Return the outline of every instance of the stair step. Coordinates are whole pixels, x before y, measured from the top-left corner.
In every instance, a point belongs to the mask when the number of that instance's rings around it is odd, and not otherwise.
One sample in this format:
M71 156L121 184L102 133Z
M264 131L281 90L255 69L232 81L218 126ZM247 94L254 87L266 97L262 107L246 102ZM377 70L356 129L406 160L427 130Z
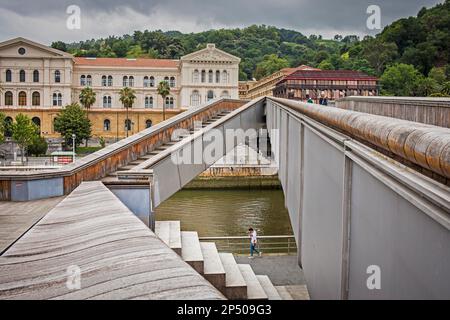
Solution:
M183 260L193 267L198 273L203 274L204 270L204 261L202 252L197 232L192 232L183 231L181 234L182 252L182 256Z
M121 167L120 167L118 171L127 171L132 169L136 166L135 165L129 164L129 165Z
M250 300L266 300L269 298L268 297L257 278L253 271L253 270L250 265L246 264L238 264L239 269L246 283L247 287L247 299Z
M220 291L224 292L226 280L225 271L215 244L214 242L200 242L200 246L201 248L204 261L204 277L215 287Z
M180 221L155 221L155 234L166 244L173 250L178 254L181 255L181 238L180 225Z
M234 257L232 253L219 253L220 258L225 271L226 277L226 282L224 294L228 299L235 300L247 300L247 286Z
M293 300L293 298L286 288L285 286L275 286L276 289L278 293L282 299L283 300Z
M265 292L268 297L269 300L282 300L282 299L277 290L272 283L269 277L265 275L256 275L257 278Z
M181 240L181 226L180 221L171 221L170 230L170 248L176 252L177 254L181 256L182 247Z

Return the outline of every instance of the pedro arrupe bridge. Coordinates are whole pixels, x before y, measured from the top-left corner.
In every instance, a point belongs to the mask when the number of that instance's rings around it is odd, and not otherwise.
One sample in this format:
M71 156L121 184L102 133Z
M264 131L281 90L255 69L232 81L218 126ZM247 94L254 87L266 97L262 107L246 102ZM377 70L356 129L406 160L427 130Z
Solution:
M203 160L187 162L174 161L200 145L205 149L214 142L213 135L230 130L267 129L270 149L277 166L298 249L298 263L303 269L310 296L314 299L450 299L450 104L448 100L365 98L344 100L338 109L273 98L261 98L249 102L234 100L218 100L190 110L59 169L45 170L0 171L0 199L12 203L65 196L63 200L34 225L7 246L0 257L0 298L77 298L274 299L284 298L267 276L255 274L250 266L237 264L232 254L219 253L213 242L200 242L196 231L184 231L178 221L162 222L154 221L153 210L212 164ZM75 290L66 285L68 266L80 271L81 286ZM219 159L245 140L234 139L212 155L214 161ZM268 137L257 133L258 146ZM185 129L183 134L173 137L179 129ZM373 114L383 109L386 113Z

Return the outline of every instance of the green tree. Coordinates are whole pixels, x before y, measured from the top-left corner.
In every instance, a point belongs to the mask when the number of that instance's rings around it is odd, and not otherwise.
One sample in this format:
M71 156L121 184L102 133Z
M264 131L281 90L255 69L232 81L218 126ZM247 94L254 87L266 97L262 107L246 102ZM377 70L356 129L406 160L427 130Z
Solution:
M23 164L24 158L25 150L33 141L37 135L38 127L33 123L29 117L20 113L15 117L15 121L12 125L12 137L13 139L21 149L21 160Z
M289 62L285 58L281 58L277 55L275 54L271 54L264 57L264 60L257 65L255 70L254 77L258 80L264 77L282 69L285 68L289 67Z
M335 69L332 63L328 60L325 60L321 62L318 66L319 69L326 70L333 70Z
M4 142L5 138L5 116L4 114L0 112L0 144Z
M447 81L442 84L442 86L441 93L448 96L450 95L450 81Z
M37 135L35 135L31 143L27 148L27 152L28 154L36 156L45 155L47 151L48 147L48 145L44 137Z
M433 67L430 71L428 75L428 77L436 81L437 84L442 85L447 79L446 73L445 72L445 68L435 67Z
M75 104L68 105L63 109L61 111L55 119L55 123L54 124L56 132L60 133L64 139L67 146L72 146L72 135L75 134L76 138L75 143L77 147L83 140L88 139L91 135L91 124L90 120L86 117L86 111L77 103L73 103Z
M378 75L382 74L388 64L392 62L398 55L397 51L397 47L395 43L387 43L382 41L378 39L374 39L367 42L363 50L363 57L369 62L372 67L376 71Z
M128 87L126 87L121 89L119 94L120 96L120 100L124 106L126 110L126 135L128 138L129 126L129 121L130 123L129 116L129 108L133 108L132 107L136 98L135 91Z
M439 84L433 78L429 77L421 77L417 82L417 86L415 94L418 96L422 96L426 97L429 96L434 93L439 93L440 89Z
M162 98L163 102L163 122L166 118L165 113L165 101L166 97L170 95L170 87L168 82L166 81L161 81L158 85L157 90L158 96L159 94Z
M400 63L401 64L396 64L387 68L383 75L381 76L380 83L382 87L382 92L384 95L403 96L414 96L415 94L418 82L423 76L419 72L414 66Z
M96 99L96 93L90 87L86 87L81 90L81 92L79 98L80 102L85 109L86 111L86 117L89 118L89 111L91 106L95 103ZM86 140L86 148L88 145L88 141L90 137L89 136Z

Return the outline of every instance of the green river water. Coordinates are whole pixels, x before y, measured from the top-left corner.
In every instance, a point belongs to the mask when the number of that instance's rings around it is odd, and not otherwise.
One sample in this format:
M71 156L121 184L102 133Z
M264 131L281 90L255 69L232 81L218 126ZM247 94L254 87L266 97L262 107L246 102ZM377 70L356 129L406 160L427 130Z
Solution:
M214 189L208 190L196 189L194 190L181 190L156 209L156 220L180 220L182 231L197 231L200 237L233 236L245 236L250 225L258 231L259 235L271 236L276 235L293 235L287 211L284 206L284 196L282 190L242 190Z

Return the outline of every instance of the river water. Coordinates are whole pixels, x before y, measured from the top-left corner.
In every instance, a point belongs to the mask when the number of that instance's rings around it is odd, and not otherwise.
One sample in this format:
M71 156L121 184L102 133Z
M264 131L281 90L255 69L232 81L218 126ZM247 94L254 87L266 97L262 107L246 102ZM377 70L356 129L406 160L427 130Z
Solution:
M293 235L287 211L284 206L284 196L282 190L230 190L214 189L208 190L196 189L194 190L181 190L156 209L156 220L180 220L182 231L197 231L201 237L231 236L245 236L247 231L250 226L257 229L260 235Z

